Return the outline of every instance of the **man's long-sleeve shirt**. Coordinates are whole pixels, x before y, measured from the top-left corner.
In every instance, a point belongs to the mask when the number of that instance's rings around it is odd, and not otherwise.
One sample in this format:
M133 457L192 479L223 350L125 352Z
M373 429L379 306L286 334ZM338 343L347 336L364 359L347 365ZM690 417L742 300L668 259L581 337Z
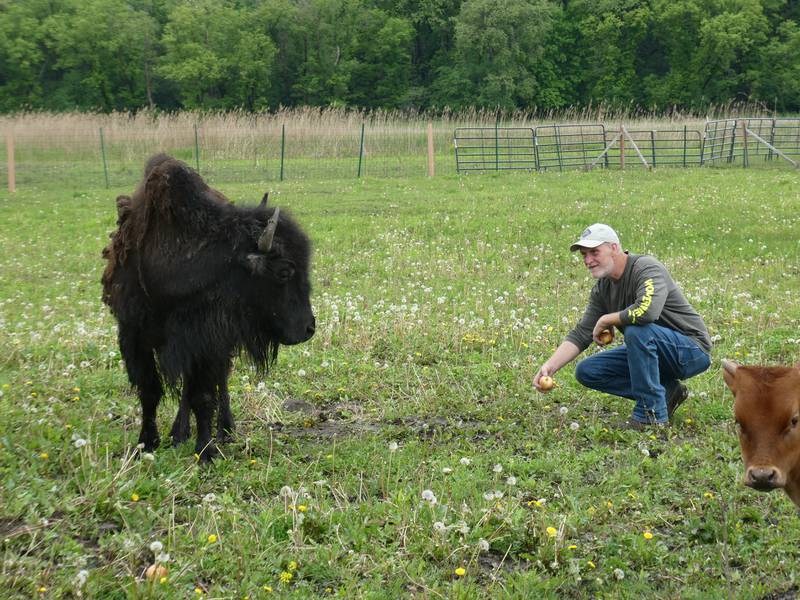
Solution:
M663 264L651 256L628 254L625 270L618 281L608 277L599 279L591 291L588 305L581 320L565 338L583 351L592 343L592 332L599 318L605 314L618 312L622 325L622 332L629 325L638 325L653 323L678 331L695 341L705 352L710 353L712 345L710 336L702 318L689 303Z

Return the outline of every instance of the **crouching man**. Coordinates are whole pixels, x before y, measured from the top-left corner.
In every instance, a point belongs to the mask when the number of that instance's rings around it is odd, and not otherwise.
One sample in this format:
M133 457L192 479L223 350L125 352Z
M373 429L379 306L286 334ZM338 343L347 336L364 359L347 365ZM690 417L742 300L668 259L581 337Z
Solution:
M586 387L635 401L632 415L622 426L640 431L651 425L667 424L677 408L688 396L688 390L680 381L705 371L710 365L711 340L703 320L686 299L663 264L651 256L633 254L623 250L616 232L606 224L588 226L569 250L581 252L585 266L597 281L591 291L584 316L535 375L533 385L540 391L546 391L540 384L541 377L550 377L580 354L594 341L601 345L608 344L616 328L624 334L624 344L595 354L578 363L575 372L576 379Z

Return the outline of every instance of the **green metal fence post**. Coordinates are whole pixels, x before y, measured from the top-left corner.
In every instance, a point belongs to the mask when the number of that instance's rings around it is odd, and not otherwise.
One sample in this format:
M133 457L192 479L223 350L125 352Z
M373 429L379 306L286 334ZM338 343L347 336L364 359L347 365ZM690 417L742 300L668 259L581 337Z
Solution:
M200 154L199 147L198 128L196 122L194 125L195 151L196 167L198 174L200 171Z
M684 125L683 146L683 167L686 167L686 163L687 143L687 127L688 126Z
M656 168L656 145L655 134L656 134L655 130L651 130L651 144L652 164L652 168Z
M495 170L499 170L499 136L498 132L499 122L499 112L496 116L495 129Z
M363 122L361 127L360 142L359 156L358 167L358 172L357 177L360 178L362 170L362 162L364 151L364 141L365 125Z
M561 146L560 129L558 124L554 124L554 131L558 162L559 166L559 172L563 172L563 163L561 150Z
M105 150L103 129L102 126L99 130L100 142L101 152L103 164L105 180L105 187L109 189L109 179L107 165L106 155Z
M282 126L281 144L280 165L280 181L284 181L284 168L285 146L285 122Z

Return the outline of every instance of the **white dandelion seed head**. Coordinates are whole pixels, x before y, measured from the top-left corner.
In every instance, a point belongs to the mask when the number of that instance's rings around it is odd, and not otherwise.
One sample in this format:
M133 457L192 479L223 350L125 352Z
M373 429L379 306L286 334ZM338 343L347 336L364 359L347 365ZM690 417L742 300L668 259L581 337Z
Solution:
M443 467L442 469L442 473L444 474L448 474L452 473L452 468L448 467Z
M157 554L161 552L163 548L163 544L159 541L154 541L149 545L149 549L155 554Z
M432 490L427 489L422 491L421 496L423 500L431 504L431 505L436 504L437 500L435 495Z
M445 534L447 529L444 523L440 521L436 521L438 522L434 522L433 527L436 532L440 534Z
M516 485L517 481L516 477L512 476L508 476L510 477L507 477L506 482L507 485L512 486Z
M483 496L486 501L491 501L495 498L495 493L492 491L488 492L484 492Z
M465 466L469 466L471 463L471 459L467 457L462 457L459 462L463 465Z
M156 562L161 563L165 563L169 562L170 558L170 554L165 552L160 552L162 553L157 554L155 558Z
M143 460L153 462L155 459L154 453L146 452L142 454L142 458Z
M489 542L482 538L480 539L479 539L477 543L479 550L485 552L489 550L490 546Z
M397 451L399 446L398 446L397 442L393 441L391 443L390 441L388 448L390 452L394 452Z
M304 377L306 376L306 372L304 369L300 369L297 371L297 375L300 377Z
M570 425L570 429L573 431L577 431L578 430L580 426L579 423L576 422L572 422Z
M624 571L623 570L619 568L615 568L613 572L614 577L618 580L620 580L624 579L625 575Z
M565 416L568 412L568 407L564 406L561 406L559 409L559 413L561 416Z
M79 438L74 441L74 444L75 448L81 448L87 445L87 440L86 440L82 438Z
M293 493L293 491L291 487L287 485L285 485L280 489L279 494L281 497L286 498L290 497Z
M461 520L456 525L457 530L463 535L467 535L470 531L470 527L468 525L465 521Z
M494 473L500 473L504 470L503 469L502 465L498 463L494 465L493 470Z
M214 493L206 493L208 494L204 495L202 501L205 503L213 503L216 499L216 497Z

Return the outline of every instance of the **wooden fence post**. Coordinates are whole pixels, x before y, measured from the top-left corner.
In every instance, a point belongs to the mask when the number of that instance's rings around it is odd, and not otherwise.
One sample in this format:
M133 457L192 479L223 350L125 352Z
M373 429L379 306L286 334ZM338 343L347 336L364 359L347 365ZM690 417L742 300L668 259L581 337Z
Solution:
M12 131L6 134L7 158L8 186L9 192L14 193L16 192L14 144L14 139Z
M624 138L624 126L620 125L620 135L619 139L620 157L620 169L624 171L624 145L625 147Z
M434 177L435 173L434 150L433 134L433 130L432 123L428 121L427 128L427 145L428 167L428 177Z

